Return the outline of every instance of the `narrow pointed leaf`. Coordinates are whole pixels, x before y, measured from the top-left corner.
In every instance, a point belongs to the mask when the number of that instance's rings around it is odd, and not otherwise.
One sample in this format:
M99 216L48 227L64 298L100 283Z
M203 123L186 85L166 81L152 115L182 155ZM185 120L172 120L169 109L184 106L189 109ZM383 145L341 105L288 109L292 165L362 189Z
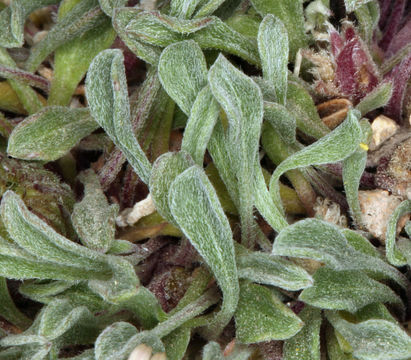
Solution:
M242 234L243 240L247 238L252 242L252 210L254 201L253 196L248 190L253 187L255 162L259 146L259 141L263 116L263 104L261 92L257 85L248 77L237 69L226 60L224 56L220 55L209 71L209 80L211 91L226 113L229 121L229 125L227 134L227 138L231 161L233 161L232 167L239 181L240 214L242 225Z
M299 314L299 316L304 323L304 326L299 333L290 339L286 340L284 344L283 351L284 360L320 360L320 330L322 319L320 310L312 308L309 306L305 305L304 309Z
M190 19L195 11L195 10L198 5L198 4L202 2L202 0L173 0L170 5L170 15L174 17L185 19Z
M313 277L315 282L311 287L304 289L300 295L299 299L312 306L324 309L339 310L346 310L351 312L355 312L366 305L376 302L402 304L401 299L388 287L370 278L363 273L355 270L337 271L324 267L317 270Z
M130 119L130 111L124 65L124 59L122 53L118 50L105 50L98 55L93 61L88 72L86 83L87 97L90 107L91 114L95 119L103 128L116 145L121 149L136 172L143 181L147 184L151 169L151 165L136 139L134 135Z
M297 122L294 114L285 107L279 104L265 101L264 104L264 118L274 127L281 137L287 144L291 144L295 142L296 138L296 124Z
M402 253L396 248L395 244L397 223L400 218L405 214L411 212L411 200L405 200L398 206L392 214L388 223L386 233L386 256L388 261L392 264L396 266L402 266L406 264L406 259Z
M382 278L387 277L393 279L403 287L407 287L407 281L400 272L380 259L374 256L367 255L362 252L356 251L348 242L339 228L329 223L316 219L305 219L287 227L279 233L275 240L273 247L273 254L276 255L312 259L322 262L336 270L364 270L367 274Z
M57 24L51 28L44 39L32 47L29 58L27 60L25 66L27 71L34 72L47 56L61 45L83 34L87 31L103 24L106 19L104 14L98 4L96 0L83 0L76 5L64 18L57 22Z
M54 54L54 58L53 77L48 102L49 105L68 105L73 94L80 81L84 76L92 60L98 53L111 45L115 37L115 33L112 28L110 19L106 18L104 22L99 26L87 31L80 37L72 40L57 48ZM80 1L76 0L66 0L59 6L59 18L63 18L68 15L73 6Z
M103 256L71 241L65 238L28 210L24 203L17 194L11 191L7 191L3 196L1 204L1 215L5 226L12 239L21 247L33 255L46 261L52 261L62 265L75 266L85 269L95 270L105 272L109 270L107 265Z
M115 221L118 211L118 204L109 205L105 196L101 188L100 182L96 174L91 171L88 171L79 176L84 185L84 196L81 202L74 205L72 216L72 222L83 244L92 249L103 253L107 252L114 240L115 234Z
M181 148L192 156L193 160L199 165L203 165L204 156L208 142L212 134L215 125L218 119L220 108L217 102L212 95L209 87L207 86L200 91L191 109L191 112L185 129Z
M159 63L158 68L159 77L162 84L168 94L189 117L191 109L199 91L207 84L207 65L203 54L199 46L193 41L183 41L169 46L162 52Z
M295 116L298 129L310 136L318 139L324 136L330 132L328 128L322 121L319 116L312 98L305 88L293 81L289 81L287 89L287 109Z
M403 330L396 324L390 321L377 319L373 319L358 323L351 323L345 320L337 313L328 310L326 313L327 318L335 328L351 346L353 350L353 356L358 359L363 360L407 360L411 355L411 339L404 330Z
M359 200L358 193L360 182L361 177L365 169L367 158L367 152L361 149L355 152L343 161L342 166L342 172L344 188L346 195L347 201L350 208L351 215L358 227L362 225L362 214Z
M156 65L158 62L161 51L161 48L154 45L147 44L142 42L139 37L135 35L130 31L129 32L127 25L142 11L139 9L128 7L123 8L116 8L114 11L112 20L114 29L115 29L118 35L126 45L136 56L149 64Z
M13 0L8 7L7 7L0 12L0 28L2 29L0 37L0 46L9 48L22 47L24 40L24 24L26 19L30 13L39 8L58 3L60 0Z
M30 160L38 160L53 161L63 156L69 151L83 138L98 128L98 125L90 115L88 109L72 109L65 107L47 107L19 123L12 132L9 139L7 151L9 155L19 159Z
M368 2L369 2L373 0L344 0L345 6L348 13L351 12L352 12Z
M275 296L273 292L263 286L250 283L242 282L240 288L240 297L237 309L235 314L236 328L236 338L241 342L246 344L265 341L289 339L301 330L303 323L293 311L284 304Z
M358 147L362 138L362 131L356 116L351 110L345 121L333 131L316 142L308 146L289 157L278 166L272 176L270 183L270 190L275 202L281 206L281 202L279 194L279 178L287 171L298 168L329 163L334 163L338 161L343 160L352 154Z
M266 0L252 0L251 3L260 15L264 17L268 14L272 14L279 18L287 30L289 39L290 55L290 60L293 61L297 52L300 48L304 48L308 45L304 27L303 1L299 0L280 0L276 1Z
M258 36L258 45L264 78L274 87L279 104L285 105L287 91L288 59L289 55L288 46L288 35L283 23L276 17L272 15L266 15L260 25Z
M362 116L364 116L369 112L384 106L388 103L392 95L393 87L391 83L387 82L383 82L383 83L376 87L362 99L359 103L355 108L360 111Z
M127 0L99 0L99 2L100 6L107 16L112 16L113 11L115 8L124 6L127 4Z
M194 164L189 155L183 152L173 153L169 152L160 156L154 163L149 183L150 193L153 199L153 201L158 212L168 221L176 225L176 223L170 209L168 199L168 195L171 185L177 176Z
M205 1L201 1L201 6L198 10L195 15L195 18L200 18L204 16L210 15L222 4L227 0L207 0Z
M176 222L206 262L211 269L223 293L224 298L222 308L220 312L210 325L217 335L230 320L237 306L239 290L232 235L230 226L218 200L217 194L203 171L196 165L184 171L172 184L169 194L169 203L171 212Z
M247 279L251 281L267 285L275 286L293 291L299 290L310 286L313 282L312 278L304 269L288 260L262 252L251 252L243 248L238 245L236 251L238 274L239 278Z

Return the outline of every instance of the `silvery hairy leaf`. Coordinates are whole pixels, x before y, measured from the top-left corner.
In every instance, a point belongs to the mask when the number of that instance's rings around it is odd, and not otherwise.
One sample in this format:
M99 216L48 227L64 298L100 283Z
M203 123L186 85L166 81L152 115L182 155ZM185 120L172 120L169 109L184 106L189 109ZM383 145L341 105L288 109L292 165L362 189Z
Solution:
M37 92L32 89L29 85L21 82L17 80L9 79L8 82L17 95L18 99L22 104L25 110L30 114L36 113L38 111L44 106ZM17 65L6 49L0 47L0 64L6 66L12 70L19 71ZM48 88L48 85L44 83L45 78L37 77L43 80L43 85ZM31 78L36 75L29 73L29 75L25 75L31 77Z
M140 178L146 183L148 183L151 167L150 163L134 135L130 119L130 110L124 66L124 59L120 50L105 50L98 55L93 61L89 69L86 81L87 100L88 100L91 114L113 141L122 151Z
M367 44L371 44L373 37L374 32L377 28L380 17L380 7L378 2L372 1L366 3L361 6L357 7L354 11L356 17L358 21L359 29L361 35L363 39Z
M223 304L220 312L210 324L216 336L230 320L237 306L239 290L237 271L235 260L233 240L230 226L220 204L216 193L203 170L196 166L192 166L179 175L171 185L168 198L171 212L175 220L183 232L189 239L211 269L223 293Z
M176 224L169 206L168 195L171 185L177 176L194 164L194 162L188 154L184 152L172 153L170 152L162 155L154 162L149 184L150 192L157 211L168 221L174 224Z
M295 142L296 138L296 124L297 122L294 114L285 107L277 103L265 101L264 104L264 119L268 121L274 127L281 137L286 143L291 144Z
M286 259L261 252L250 251L238 245L236 247L236 259L239 278L245 279L262 284L275 286L293 291L303 289L312 285L313 281L310 275L301 267Z
M48 105L68 105L73 94L76 88L86 72L93 58L101 51L109 47L115 39L115 32L112 27L110 19L106 18L101 25L93 28L87 31L80 37L75 38L58 47L54 53L54 59L53 76L48 101ZM60 19L70 15L70 11L77 1L69 0L65 0L59 7L59 11L58 15Z
M264 78L273 86L276 92L276 96L279 104L285 105L287 92L288 58L289 54L288 47L288 35L283 23L276 17L272 15L266 15L260 25L258 36L258 45Z
M229 123L227 134L227 138L231 161L233 162L232 167L238 179L240 207L240 216L242 224L242 235L243 239L250 238L246 241L252 241L251 236L253 223L252 212L254 200L249 190L253 185L254 179L255 161L259 146L259 141L263 116L263 102L260 90L254 81L233 66L224 56L220 55L211 68L208 75L211 91L226 113Z
M336 270L363 270L369 275L380 277L393 279L403 287L407 287L407 282L403 275L393 267L389 265L377 257L368 255L356 250L349 244L341 231L335 225L316 219L305 219L287 227L278 234L273 246L273 254L275 255L314 259L323 263Z
M332 163L343 160L352 154L358 147L362 138L362 131L356 115L357 114L350 110L345 121L333 131L316 142L306 147L290 156L279 165L275 170L270 181L270 190L275 202L281 206L281 202L279 194L279 178L286 172L292 169L304 167L311 165L319 165L328 163Z
M307 305L305 305L302 311L298 314L300 318L304 323L304 326L301 331L291 338L286 340L283 347L283 352L284 360L320 360L320 329L322 321L321 310L313 308Z
M349 344L352 348L352 352L354 357L361 360L407 360L411 355L411 339L403 329L398 325L390 321L378 319L373 319L357 323L352 323L346 320L337 312L327 311L326 314L327 319Z
M287 90L287 101L286 108L295 116L296 120L297 128L306 134L317 139L322 137L329 133L330 131L320 118L317 111L311 95L307 91L301 84L289 80Z
M16 0L11 2L9 6L4 9L0 12L0 27L2 30L0 37L0 46L10 48L19 47L23 45L24 39L24 23L29 14L35 10L42 7L54 4L59 3L59 0Z
M367 305L375 302L403 304L401 300L389 287L378 282L370 278L365 274L356 270L347 270L337 271L324 267L317 270L313 276L314 282L312 286L307 288L300 294L299 299L312 306L323 309L340 310L345 310L354 312Z
M63 156L69 151L83 138L91 133L98 128L98 125L91 116L89 110L84 108L72 109L65 107L51 106L53 107L47 107L28 117L17 125L10 135L7 151L9 155L19 159L30 160L38 160L53 161Z
M101 8L108 16L112 16L113 10L116 8L125 6L127 4L127 0L99 0L99 3Z
M387 82L384 82L377 86L361 100L355 108L360 111L362 116L366 114L371 111L384 106L387 104L391 97L393 88L391 83Z
M79 178L82 182L84 186L84 196L81 202L75 204L73 210L71 217L73 225L79 236L83 244L92 249L103 253L107 252L110 248L114 240L115 234L115 221L118 211L118 204L109 205L101 187L98 176L91 170L80 174Z
M244 282L240 284L240 296L238 306L235 313L236 329L236 338L242 343L251 343L274 340L281 340L290 338L301 330L303 323L293 311L279 300L271 290L260 285Z
M352 12L365 4L373 0L344 0L345 5L347 12Z
M274 15L281 20L288 32L290 52L290 60L293 61L298 49L307 47L307 37L305 33L304 26L303 2L300 0L280 0L276 1L266 0L252 0L251 3L260 15L264 17L268 14Z
M192 40L180 42L170 45L164 49L160 57L158 68L158 72L161 83L168 94L184 112L189 117L193 105L198 93L207 83L207 67L205 59L200 47Z
M31 49L30 55L26 62L25 67L29 72L34 72L47 56L61 45L83 34L87 31L93 28L103 24L106 19L104 14L98 4L97 0L85 0L80 2L68 13L53 26L44 38Z
M396 266L402 266L407 263L406 259L399 249L395 246L397 222L400 218L407 213L411 212L411 200L405 200L395 209L391 216L387 225L386 236L386 256L388 261L392 264Z

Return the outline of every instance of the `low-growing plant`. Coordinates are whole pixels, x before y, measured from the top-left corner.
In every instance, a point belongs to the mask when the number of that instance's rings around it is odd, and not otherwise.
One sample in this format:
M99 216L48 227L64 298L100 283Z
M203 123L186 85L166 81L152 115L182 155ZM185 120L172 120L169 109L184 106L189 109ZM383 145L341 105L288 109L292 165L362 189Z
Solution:
M343 2L324 0L140 0L13 0L0 2L0 124L0 286L0 359L90 359L105 360L168 359L401 360L411 359L410 314L411 221L410 177L398 187L394 173L384 176L392 153L386 151L371 163L368 149L374 135L370 123L378 115L390 116L402 133L409 132L411 57L409 4L402 0L347 0ZM365 222L358 191L366 189L389 189L402 201L389 218L384 235L378 239ZM410 174L410 146L402 142L403 163L395 162L395 172Z

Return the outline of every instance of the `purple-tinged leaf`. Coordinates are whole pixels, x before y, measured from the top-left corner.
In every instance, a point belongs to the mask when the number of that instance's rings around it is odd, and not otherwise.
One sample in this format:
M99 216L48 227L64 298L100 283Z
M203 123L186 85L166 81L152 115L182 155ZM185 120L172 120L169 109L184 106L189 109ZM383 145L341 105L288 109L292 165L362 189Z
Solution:
M385 109L386 115L398 121L398 122L402 122L401 116L402 116L403 103L404 101L408 81L411 75L411 51L408 56L398 65L394 68L389 76L393 84L393 93L391 98L388 104Z
M383 30L383 38L379 41L379 45L383 51L388 49L397 31L403 15L404 13L406 2L405 0L397 0L393 2L393 6L388 20Z

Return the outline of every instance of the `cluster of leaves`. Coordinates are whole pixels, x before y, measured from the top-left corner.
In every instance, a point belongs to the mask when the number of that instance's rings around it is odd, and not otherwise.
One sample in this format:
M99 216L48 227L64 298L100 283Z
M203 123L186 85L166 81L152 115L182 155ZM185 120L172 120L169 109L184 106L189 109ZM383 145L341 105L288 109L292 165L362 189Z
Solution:
M411 200L404 200L388 222L385 247L374 247L367 232L361 230L361 212L357 194L366 165L371 129L366 114L377 110L393 117L400 125L409 111L410 43L406 1L345 0L345 9L330 8L328 0L316 0L304 5L302 0L176 0L135 4L122 0L14 0L0 12L0 94L0 106L6 113L0 116L1 151L0 260L0 313L5 325L0 327L0 359L133 359L133 350L142 343L171 360L187 358L317 360L326 355L329 359L396 360L411 358L411 339L404 328L409 319L411 248L411 227L408 221L404 235L396 242L397 221L411 210ZM353 228L344 228L314 217L313 203L318 193L335 201L351 214ZM332 130L321 120L314 103L337 96L347 98L353 104L338 127ZM149 193L157 211L122 231L115 227L120 212ZM340 34L329 22L341 20L330 11L346 14L353 22L346 22ZM333 77L325 78L317 67L327 63L333 64ZM53 26L44 26L41 40L33 36L47 20L57 11ZM148 71L140 84L136 74L145 62ZM330 174L328 164L338 164L340 175ZM47 79L44 70L50 63L53 76ZM85 96L80 92L85 74ZM386 25L388 16L395 27Z

